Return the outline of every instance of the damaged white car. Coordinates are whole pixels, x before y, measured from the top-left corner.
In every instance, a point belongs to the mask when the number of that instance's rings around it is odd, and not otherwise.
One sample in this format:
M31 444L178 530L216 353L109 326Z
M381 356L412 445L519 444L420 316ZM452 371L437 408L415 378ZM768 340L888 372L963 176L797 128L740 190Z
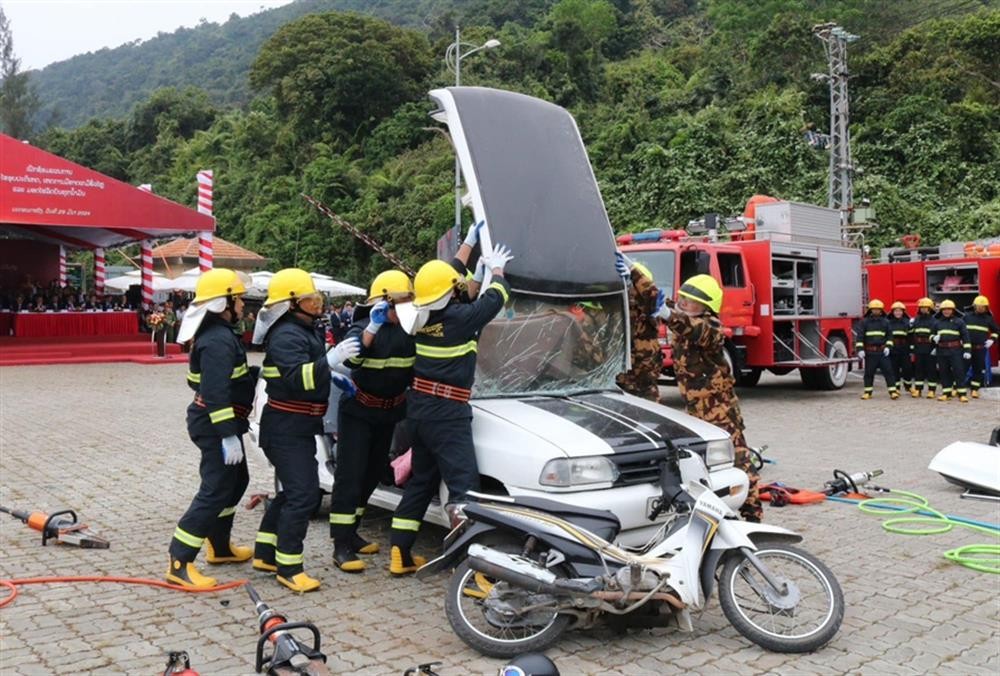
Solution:
M496 241L509 246L516 256L504 273L513 290L509 304L484 331L479 341L477 375L473 393L473 431L483 492L553 499L576 506L611 510L623 524L619 540L626 545L643 545L660 525L647 519L653 501L660 497L658 465L669 441L703 455L709 468L710 488L736 510L747 496L747 476L733 466L734 449L725 431L670 408L622 393L614 377L628 366L628 332L627 294L614 266L615 239L575 119L564 109L536 98L494 89L459 87L431 91L430 96L439 108L431 116L447 126L460 160L475 221L486 221L480 240L486 250ZM316 439L322 489L332 491L336 446L325 436ZM369 503L392 511L401 499L402 489L385 483L376 490ZM441 506L446 499L443 483L441 499L430 506L426 519L444 526L449 522ZM264 397L261 383L247 445L256 448L259 414Z

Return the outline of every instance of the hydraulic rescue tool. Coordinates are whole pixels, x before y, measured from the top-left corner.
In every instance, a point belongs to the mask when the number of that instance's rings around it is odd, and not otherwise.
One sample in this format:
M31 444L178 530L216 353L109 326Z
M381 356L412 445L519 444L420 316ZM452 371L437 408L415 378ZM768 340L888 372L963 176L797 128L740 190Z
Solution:
M199 676L198 672L191 669L189 656L186 651L173 651L168 654L168 660L163 676Z
M246 583L246 589L257 611L261 635L257 643L255 663L255 672L278 676L298 674L307 674L313 676L328 676L330 672L325 665L326 657L320 650L320 635L318 630L313 624L305 622L288 622L286 617L269 607L261 598L251 584ZM296 629L308 629L312 634L312 647L308 648L290 633ZM263 655L267 642L274 644L273 652L267 656Z
M827 495L835 495L843 493L849 493L860 494L859 487L863 486L873 479L883 474L882 470L878 469L867 472L860 472L848 475L847 473L838 469L833 470L834 479L825 483L823 492ZM878 487L872 487L878 490Z
M79 522L77 515L74 510L63 510L55 512L50 515L40 512L28 512L0 506L0 512L7 513L26 524L31 528L42 533L42 546L47 545L48 540L53 539L58 543L86 548L107 549L111 545L108 541L90 530L87 525Z

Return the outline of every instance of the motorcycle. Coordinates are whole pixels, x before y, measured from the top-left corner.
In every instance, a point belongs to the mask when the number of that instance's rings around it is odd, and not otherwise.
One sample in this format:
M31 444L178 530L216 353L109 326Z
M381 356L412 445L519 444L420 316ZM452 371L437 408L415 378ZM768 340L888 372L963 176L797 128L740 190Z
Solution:
M652 520L665 513L670 517L646 546L635 550L612 544L621 526L612 512L571 506L547 499L474 495L475 500L455 507L459 523L445 538L444 553L417 572L422 577L454 566L444 606L452 628L465 643L486 656L506 658L526 652L538 652L553 644L571 624L578 628L589 628L602 616L635 614L675 622L682 631L692 632L691 612L705 608L717 579L722 613L741 635L767 650L786 653L811 652L828 643L838 632L845 611L842 591L832 572L814 556L788 543L801 541L801 536L782 527L742 521L709 487L707 469L699 454L668 445L666 457L660 464L661 497L653 500L647 516Z

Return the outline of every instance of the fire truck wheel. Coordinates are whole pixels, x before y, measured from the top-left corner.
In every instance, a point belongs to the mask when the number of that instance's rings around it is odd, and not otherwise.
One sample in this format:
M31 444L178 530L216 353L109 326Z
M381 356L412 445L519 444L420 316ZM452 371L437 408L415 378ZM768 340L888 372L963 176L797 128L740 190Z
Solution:
M848 362L841 362L825 368L815 370L815 388L822 390L838 390L844 387L847 380L849 368ZM848 355L847 345L844 339L838 336L829 337L827 356L832 359L846 359Z

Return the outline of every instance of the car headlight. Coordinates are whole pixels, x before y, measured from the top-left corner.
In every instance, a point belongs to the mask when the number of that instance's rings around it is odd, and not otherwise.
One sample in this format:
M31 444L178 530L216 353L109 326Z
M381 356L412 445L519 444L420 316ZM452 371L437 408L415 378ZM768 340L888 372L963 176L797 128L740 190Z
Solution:
M734 447L730 439L712 441L707 444L705 457L706 465L710 467L728 463L734 463L735 455Z
M538 482L543 486L563 487L591 484L615 482L619 475L617 467L607 458L603 456L594 456L575 458L559 458L551 460L544 466Z

